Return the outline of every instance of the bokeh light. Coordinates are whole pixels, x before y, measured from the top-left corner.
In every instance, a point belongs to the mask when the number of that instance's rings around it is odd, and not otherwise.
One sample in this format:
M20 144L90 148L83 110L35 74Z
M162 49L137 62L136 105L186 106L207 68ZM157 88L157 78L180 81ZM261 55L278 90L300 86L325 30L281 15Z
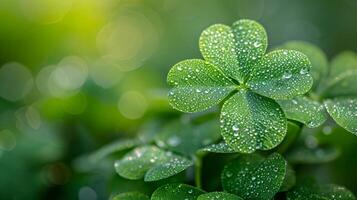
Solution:
M148 106L148 103L145 97L142 93L135 91L127 91L121 96L118 103L118 107L121 114L125 117L129 119L136 119L140 118L144 115L146 110Z
M68 13L72 6L72 1L74 0L19 0L19 4L20 10L21 10L23 15L29 19L31 21L42 24L49 24L58 22L63 19L64 16Z
M23 98L31 91L33 84L33 80L31 72L24 66L18 63L14 62L10 63L8 63L4 65L0 68L0 95L1 97L10 101L15 101L19 100Z
M97 37L97 45L102 55L102 58L117 65L122 71L129 71L140 67L146 59L150 57L157 47L159 39L158 29L148 16L147 16L142 12L136 12L129 8L121 9L120 12L115 18L102 28Z
M0 150L9 151L13 150L15 148L16 144L16 138L15 134L11 131L7 129L5 129L0 131Z

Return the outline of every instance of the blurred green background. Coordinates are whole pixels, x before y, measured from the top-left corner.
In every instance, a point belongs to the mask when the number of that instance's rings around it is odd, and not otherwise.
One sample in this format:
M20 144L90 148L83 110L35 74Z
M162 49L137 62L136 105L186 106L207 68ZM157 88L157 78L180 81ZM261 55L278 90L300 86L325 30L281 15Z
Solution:
M0 199L77 199L84 200L107 199L110 192L106 184L107 176L115 170L109 167L106 173L102 171L89 172L83 169L79 158L112 141L133 136L139 131L142 124L159 116L178 114L169 107L166 98L166 74L172 65L183 59L200 57L198 46L198 38L202 30L212 24L219 23L231 24L238 19L247 18L256 20L263 24L268 33L270 49L289 40L304 40L317 45L325 51L329 58L345 50L357 51L357 0L351 0L216 0L192 0L188 1L176 0L0 0ZM324 181L344 185L357 194L357 166L357 138L341 129L337 129L324 136L324 140L334 141L342 150L342 156L331 164L314 166L306 171Z

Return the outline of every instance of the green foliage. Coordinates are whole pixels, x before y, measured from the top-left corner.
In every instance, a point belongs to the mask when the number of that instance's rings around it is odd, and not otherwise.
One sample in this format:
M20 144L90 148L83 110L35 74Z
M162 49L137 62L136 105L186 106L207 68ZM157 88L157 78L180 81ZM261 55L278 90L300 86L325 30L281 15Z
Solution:
M136 180L145 177L145 181L154 181L169 177L174 175L184 170L193 164L191 161L181 156L175 155L170 152L166 152L154 146L144 146L137 148L125 155L122 159L115 162L115 168L118 174L128 179Z
M279 104L284 111L287 118L289 119L298 121L304 124L310 128L313 128L318 127L323 124L326 120L327 118L323 105L316 101L314 101L306 97L296 97L290 100L282 100L278 101Z
M205 110L219 103L233 91L237 93L224 102L221 115L222 136L229 146L235 150L245 153L253 152L258 149L272 149L282 141L286 132L286 119L280 107L273 99L289 99L307 92L312 87L312 78L309 73L311 65L307 57L300 52L289 50L277 50L264 55L267 47L267 37L264 28L256 22L249 20L239 20L231 27L224 25L214 25L204 30L200 38L200 49L205 60L189 60L183 61L173 66L168 75L168 83L174 87L169 94L170 104L179 111L194 112ZM241 114L236 110L244 110ZM241 120L247 115L247 120ZM258 121L264 122L259 125ZM239 126L236 131L235 126ZM271 113L270 117L267 113ZM257 134L261 132L265 134Z
M286 133L287 126L286 123L286 119L282 110L276 102L268 98L256 94L248 90L241 90L224 103L221 114L222 135L228 145L233 149L240 152L249 153L253 152L258 149L264 150L271 149L278 145L283 139Z
M338 124L354 134L357 134L357 98L336 98L336 99L329 100L331 99L325 101L325 105L329 114L336 122Z
M293 101L281 103L282 107L288 118L290 118L304 123L313 115L315 116L313 120L309 119L320 125L324 120L323 113L325 109L336 122L338 124L350 132L356 134L357 130L356 126L356 105L355 101L357 88L356 89L357 75L357 55L352 52L344 52L335 57L328 68L326 66L323 52L316 46L302 42L292 42L284 45L280 48L287 48L300 51L307 55L312 62L313 75L316 80L315 86L308 96L304 98L304 102L300 109L294 108ZM306 109L311 106L312 107L308 111L316 114L306 114ZM318 104L323 104L325 108L323 108ZM313 101L313 99L319 100L319 102ZM309 127L316 127L317 125ZM285 107L284 104L288 104ZM313 108L312 105L316 105ZM300 99L297 103L299 104Z
M149 200L149 197L145 195L138 192L129 192L127 193L123 193L115 196L110 200Z
M227 95L233 91L235 87L233 83L226 77L213 65L205 61L196 59L182 61L175 65L170 71L167 78L170 85L174 87L169 94L169 100L171 105L178 110L186 112L193 112L205 110L217 104L224 99Z
M312 183L305 183L305 185L296 187L292 191L288 193L288 200L298 200L307 199L328 200L355 200L356 198L350 191L345 188L344 187L331 184L323 185L319 185Z
M300 182L303 169L295 166L327 163L339 157L340 151L332 143L324 142L321 133L330 131L320 127L330 127L328 117L331 116L337 124L356 135L357 129L357 102L354 88L357 57L352 53L344 53L333 60L330 67L325 55L319 48L309 43L296 41L286 43L280 48L266 54L267 44L267 36L265 30L259 23L249 20L239 20L230 27L222 24L213 25L203 31L199 40L199 47L204 60L196 59L184 60L173 66L169 72L167 80L172 88L169 92L169 103L177 110L190 113L207 110L221 103L221 110L218 114L215 109L204 112L165 119L161 128L143 128L148 134L144 138L127 140L111 144L90 155L91 160L100 160L125 150L135 148L119 159L115 158L115 170L120 176L133 181L125 184L138 189L146 195L133 192L120 194L114 197L124 199L147 199L147 194L151 194L151 200L195 200L234 199L257 200L286 199L293 200L316 199L355 199L352 193L339 185L319 185L306 182ZM220 163L211 162L211 171L205 172L209 157L220 158ZM207 192L203 191L207 180L213 181L207 184L211 187ZM152 184L146 189L141 179ZM195 182L196 187L186 184ZM217 172L221 177L216 177Z
M181 121L174 121L168 124L156 135L155 140L156 143L159 147L167 149L174 152L180 153L185 155L190 156L195 154L197 150L203 147L216 141L220 138L219 131L219 124L215 119L210 121L198 124L184 123Z
M212 193L208 193L200 195L197 199L198 200L241 200L243 199L233 194L222 192L210 192Z
M167 199L174 200L181 200L185 199L190 200L196 200L198 196L204 193L205 192L201 190L192 186L184 184L170 184L162 186L161 187L154 191L154 192L151 197L151 200L169 200Z
M287 166L287 163L281 155L274 153L266 159L258 155L253 154L248 156L244 156L236 160L226 166L223 171L221 176L223 188L226 191L235 194L244 198L244 199L251 200L257 199L261 200L268 199L266 200L272 199L279 190L284 180Z
M224 142L221 142L217 144L212 144L201 149L199 150L203 152L220 153L236 153L236 151L234 150L228 145Z

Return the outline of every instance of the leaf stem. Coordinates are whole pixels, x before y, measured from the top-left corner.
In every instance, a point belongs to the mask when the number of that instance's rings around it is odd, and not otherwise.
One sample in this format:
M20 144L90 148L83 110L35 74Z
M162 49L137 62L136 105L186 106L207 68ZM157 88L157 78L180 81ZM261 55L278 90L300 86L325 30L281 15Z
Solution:
M201 190L202 188L202 182L201 180L202 176L201 178L202 172L202 160L203 154L197 153L195 157L194 158L195 176L194 178L196 187L200 188Z

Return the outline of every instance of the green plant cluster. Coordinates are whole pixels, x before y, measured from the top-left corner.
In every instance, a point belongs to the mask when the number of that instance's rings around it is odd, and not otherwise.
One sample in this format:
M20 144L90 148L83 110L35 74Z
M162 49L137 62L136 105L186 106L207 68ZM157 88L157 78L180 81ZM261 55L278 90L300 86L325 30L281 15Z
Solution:
M168 84L173 87L169 92L169 103L177 110L194 114L185 114L151 129L147 129L136 138L117 142L104 147L88 157L91 162L99 162L105 157L116 154L114 166L117 174L124 178L120 184L123 189L119 194L113 193L111 198L115 200L195 200L234 200L264 200L277 199L300 200L309 199L328 200L352 200L357 198L350 191L342 186L319 182L303 176L297 169L302 165L326 163L337 158L341 152L332 144L320 142L319 135L328 133L337 125L357 136L357 55L352 52L344 52L337 56L329 63L324 53L317 47L309 43L297 41L289 42L267 53L268 41L266 31L259 23L251 20L239 20L231 26L220 24L212 25L203 31L199 40L199 46L203 59L191 59L182 61L173 66L168 74ZM125 178L133 182L125 182Z

